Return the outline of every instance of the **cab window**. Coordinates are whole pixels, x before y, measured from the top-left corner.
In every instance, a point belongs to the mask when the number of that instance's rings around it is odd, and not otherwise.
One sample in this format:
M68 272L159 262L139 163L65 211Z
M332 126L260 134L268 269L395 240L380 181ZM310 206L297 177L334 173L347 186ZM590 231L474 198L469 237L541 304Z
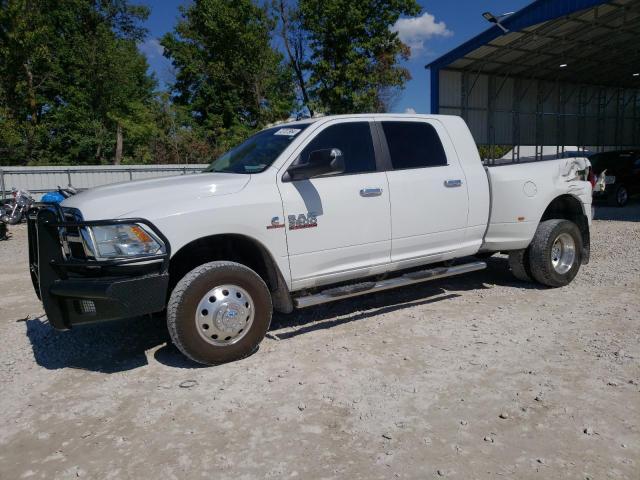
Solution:
M381 122L388 147L392 165L394 170L442 166L447 165L446 155L438 134L432 125L424 122L404 122L384 121Z
M336 148L342 152L345 164L345 174L363 173L376 171L375 157L369 122L349 122L336 124L328 127L322 131L305 147L296 163L306 164L312 151Z

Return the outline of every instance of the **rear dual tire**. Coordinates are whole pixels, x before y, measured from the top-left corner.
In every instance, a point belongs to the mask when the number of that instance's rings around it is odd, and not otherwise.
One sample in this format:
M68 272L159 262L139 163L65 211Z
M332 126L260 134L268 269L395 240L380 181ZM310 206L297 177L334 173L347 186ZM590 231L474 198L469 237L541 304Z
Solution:
M519 280L526 282L532 282L532 277L529 259L529 248L520 250L509 252L509 264L512 274Z
M543 285L551 287L561 287L570 283L578 273L582 260L582 237L577 225L567 220L554 219L541 222L538 227L531 243L527 249L509 252L509 262L512 272L516 278L525 281L534 280Z

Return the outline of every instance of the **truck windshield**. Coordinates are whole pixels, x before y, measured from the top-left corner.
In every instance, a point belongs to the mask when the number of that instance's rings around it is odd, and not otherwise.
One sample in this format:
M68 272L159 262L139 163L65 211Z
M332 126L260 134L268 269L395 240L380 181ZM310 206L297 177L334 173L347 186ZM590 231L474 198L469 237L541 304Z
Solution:
M247 174L260 173L267 169L296 137L299 133L307 127L308 123L290 124L264 130L250 137L246 141L230 150L214 161L204 172L215 172Z

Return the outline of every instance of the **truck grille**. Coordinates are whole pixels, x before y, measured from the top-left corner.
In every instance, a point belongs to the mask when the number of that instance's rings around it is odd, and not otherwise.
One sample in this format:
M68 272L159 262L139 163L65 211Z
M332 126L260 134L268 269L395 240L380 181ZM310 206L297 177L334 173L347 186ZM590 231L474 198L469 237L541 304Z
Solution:
M79 227L66 227L60 229L60 232L64 254L67 259L82 260L86 260L88 257L83 240L81 230ZM64 221L69 222L82 222L82 215L78 209L63 208Z

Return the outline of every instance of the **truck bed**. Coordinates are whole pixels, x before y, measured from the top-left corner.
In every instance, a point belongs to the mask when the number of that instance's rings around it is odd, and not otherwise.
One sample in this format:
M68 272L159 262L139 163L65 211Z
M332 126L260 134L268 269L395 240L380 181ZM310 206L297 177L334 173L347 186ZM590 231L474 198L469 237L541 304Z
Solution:
M575 196L582 203L585 214L591 219L591 191L590 184L584 180L584 170L590 166L587 158L567 158L525 163L517 163L494 165L485 167L490 186L491 198L489 221L482 250L513 250L527 247L531 240L547 206L557 197L564 194Z

